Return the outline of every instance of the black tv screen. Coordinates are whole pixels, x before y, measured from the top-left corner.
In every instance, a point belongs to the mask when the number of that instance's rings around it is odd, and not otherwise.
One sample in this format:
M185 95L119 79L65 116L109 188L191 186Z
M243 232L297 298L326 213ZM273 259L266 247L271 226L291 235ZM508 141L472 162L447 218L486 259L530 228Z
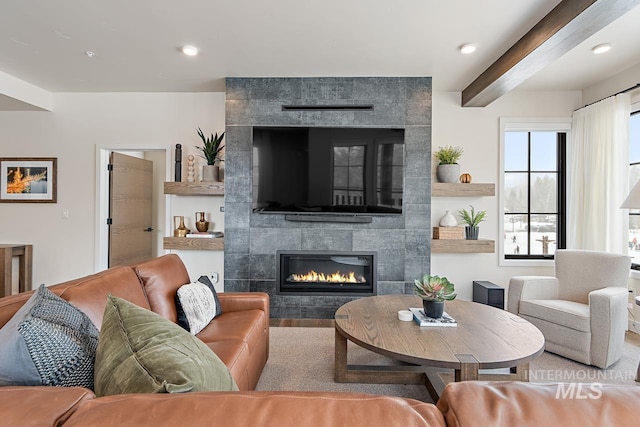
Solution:
M261 213L364 214L402 214L404 154L404 129L372 128L273 127L254 127L252 153L253 211Z

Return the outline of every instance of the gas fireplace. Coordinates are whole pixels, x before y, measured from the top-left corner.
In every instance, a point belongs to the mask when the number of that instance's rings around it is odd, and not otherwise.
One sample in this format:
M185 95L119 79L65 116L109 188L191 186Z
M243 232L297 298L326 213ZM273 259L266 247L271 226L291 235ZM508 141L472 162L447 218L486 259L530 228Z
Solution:
M354 296L367 296L376 295L376 252L340 252L318 251L277 251L277 275L276 279L277 287L277 294L284 295L331 295Z

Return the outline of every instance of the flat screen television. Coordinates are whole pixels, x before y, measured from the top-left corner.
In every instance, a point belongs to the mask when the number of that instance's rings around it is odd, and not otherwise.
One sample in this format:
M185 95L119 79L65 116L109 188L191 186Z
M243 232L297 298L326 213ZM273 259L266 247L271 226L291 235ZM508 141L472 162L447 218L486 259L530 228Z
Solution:
M277 127L253 127L252 166L252 206L254 212L263 213L332 214L359 215L402 215L404 164L404 129L380 128Z

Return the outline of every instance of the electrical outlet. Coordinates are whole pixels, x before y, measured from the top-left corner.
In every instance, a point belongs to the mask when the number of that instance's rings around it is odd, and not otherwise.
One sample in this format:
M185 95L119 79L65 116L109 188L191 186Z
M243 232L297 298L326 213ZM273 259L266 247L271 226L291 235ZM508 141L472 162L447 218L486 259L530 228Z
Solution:
M218 273L217 272L213 272L210 277L213 284L218 283L219 277Z

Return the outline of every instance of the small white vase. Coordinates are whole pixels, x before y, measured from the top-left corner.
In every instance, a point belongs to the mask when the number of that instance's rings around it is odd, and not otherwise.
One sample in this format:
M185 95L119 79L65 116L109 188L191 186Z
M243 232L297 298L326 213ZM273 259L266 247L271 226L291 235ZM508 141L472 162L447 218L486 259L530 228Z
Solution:
M444 227L454 227L458 225L456 218L447 210L444 216L440 219L439 224L439 226Z

